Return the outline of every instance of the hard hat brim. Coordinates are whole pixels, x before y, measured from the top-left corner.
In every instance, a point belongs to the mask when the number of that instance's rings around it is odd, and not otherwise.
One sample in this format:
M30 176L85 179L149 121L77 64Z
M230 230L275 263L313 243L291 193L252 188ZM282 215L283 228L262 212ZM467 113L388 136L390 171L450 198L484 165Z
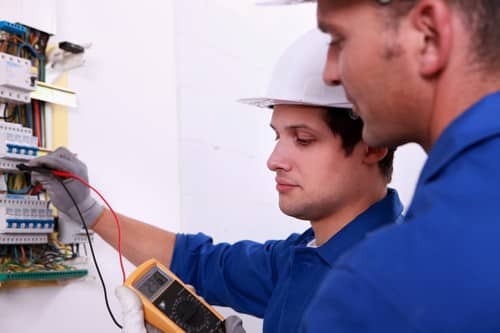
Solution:
M244 104L248 105L255 106L262 108L268 108L272 107L276 105L301 105L305 106L326 107L332 107L339 108L352 109L352 104L347 102L332 103L328 104L314 103L308 103L303 101L293 100L278 99L262 97L256 98L246 98L238 99L237 101Z

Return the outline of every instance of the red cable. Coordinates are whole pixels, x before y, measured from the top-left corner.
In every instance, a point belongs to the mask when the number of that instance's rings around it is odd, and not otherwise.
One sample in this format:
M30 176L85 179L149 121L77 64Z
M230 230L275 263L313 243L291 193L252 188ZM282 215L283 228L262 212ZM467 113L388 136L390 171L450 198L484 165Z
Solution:
M121 228L119 220L115 212L104 197L100 194L98 190L91 186L90 184L80 177L71 173L63 171L57 170L52 170L52 173L56 176L67 178L72 178L77 180L95 192L104 202L111 212L114 218L117 227L118 235L118 246L117 244L118 249L120 265L122 273L123 283L125 283L126 277L123 261L122 249L121 244Z
M34 117L34 130L35 134L37 137L38 146L40 147L41 145L41 115L39 106L38 101L33 101Z

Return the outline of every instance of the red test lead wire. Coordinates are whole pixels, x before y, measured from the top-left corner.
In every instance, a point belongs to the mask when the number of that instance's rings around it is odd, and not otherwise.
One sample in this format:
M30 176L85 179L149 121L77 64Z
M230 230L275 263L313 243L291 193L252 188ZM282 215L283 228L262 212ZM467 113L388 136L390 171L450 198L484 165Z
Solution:
M96 193L103 201L111 212L114 218L117 227L118 237L118 246L117 244L118 249L120 265L122 273L123 283L125 282L126 278L125 268L124 268L122 251L121 240L121 228L119 220L117 215L107 201L100 192L79 176L73 174L68 172L57 170L51 170L52 174L60 177L67 178L71 178L79 181L86 186Z

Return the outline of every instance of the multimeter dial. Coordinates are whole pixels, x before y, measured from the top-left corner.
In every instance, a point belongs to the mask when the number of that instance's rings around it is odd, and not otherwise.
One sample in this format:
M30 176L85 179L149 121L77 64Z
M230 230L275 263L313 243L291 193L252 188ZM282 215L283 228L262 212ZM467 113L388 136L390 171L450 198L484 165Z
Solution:
M194 298L190 293L185 293L187 294L176 299L174 303L172 308L171 319L178 323L180 326L188 332L206 332L208 325L208 314L206 310L202 307L200 307L199 301Z
M189 333L224 332L224 326L221 327L221 321L201 303L199 299L194 296L175 280L154 300L153 304L171 320L177 325Z

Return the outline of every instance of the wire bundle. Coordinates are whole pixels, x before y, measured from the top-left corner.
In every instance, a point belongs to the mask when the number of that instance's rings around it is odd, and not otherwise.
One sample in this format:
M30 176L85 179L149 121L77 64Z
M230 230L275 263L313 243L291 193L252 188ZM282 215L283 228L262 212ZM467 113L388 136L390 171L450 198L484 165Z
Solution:
M76 253L72 250L71 246L67 246L56 239L56 233L52 233L48 244L30 245L5 245L0 247L0 272L4 273L17 272L42 272L68 270L74 270L75 268L67 265L67 261L77 257Z

